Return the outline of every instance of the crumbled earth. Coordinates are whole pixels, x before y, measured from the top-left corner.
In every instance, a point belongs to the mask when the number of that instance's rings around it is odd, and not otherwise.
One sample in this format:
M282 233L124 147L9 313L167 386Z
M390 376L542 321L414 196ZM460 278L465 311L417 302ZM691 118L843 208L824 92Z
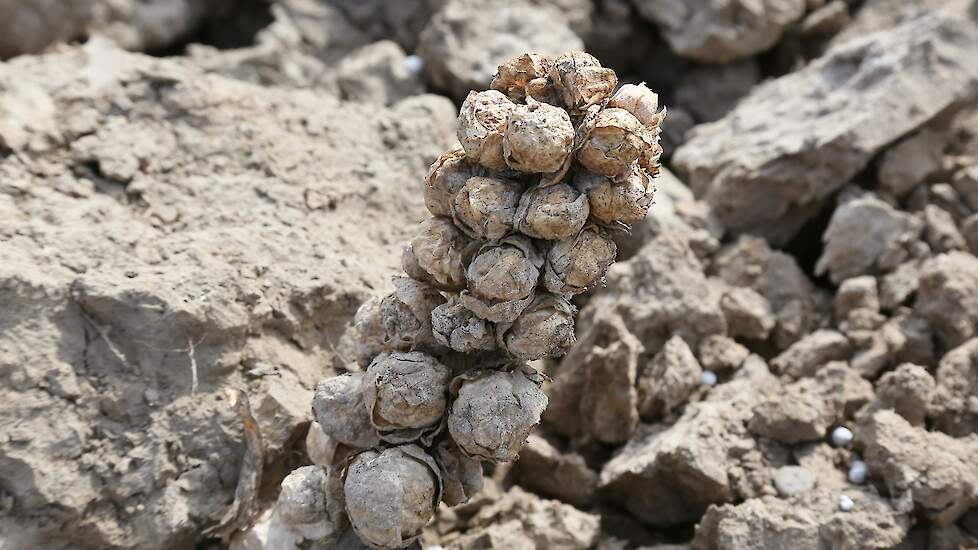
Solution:
M401 248L425 213L422 193L427 167L452 144L459 102L469 90L486 88L498 62L516 54L586 48L628 82L648 81L668 110L663 139L665 161L648 219L614 235L620 252L603 288L578 299L577 343L563 359L540 361L550 405L515 465L487 467L486 487L467 504L441 508L422 538L425 548L660 550L956 549L978 547L978 56L978 14L971 0L726 0L522 0L518 2L459 0L206 0L0 1L0 342L0 549L227 548L211 529L232 509L249 446L231 394L243 392L262 437L262 473L249 528L231 548L292 550L299 543L276 539L274 506L283 476L300 465L330 463L344 450L318 428L309 404L320 379L359 369L350 329L359 303L383 293L400 267Z

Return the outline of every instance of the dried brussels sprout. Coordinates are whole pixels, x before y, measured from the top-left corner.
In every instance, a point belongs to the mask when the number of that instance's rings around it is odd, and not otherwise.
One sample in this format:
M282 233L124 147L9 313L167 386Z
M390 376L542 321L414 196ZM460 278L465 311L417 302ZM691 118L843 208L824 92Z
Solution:
M575 130L567 113L564 109L536 101L530 97L525 105L519 105L514 108L509 118L503 142L504 158L509 167L522 172L541 173L557 172L572 153L575 139Z
M468 180L456 196L453 211L453 218L457 226L468 235L474 238L492 241L497 241L512 231L515 211L523 190L523 184L509 179L484 177L473 177Z
M381 298L373 297L361 304L354 317L354 328L356 335L356 344L357 364L365 368L373 359L377 355L385 350L385 341L383 324L381 319L380 310Z
M531 430L539 421L548 401L543 391L520 370L511 372L491 371L457 379L452 386L457 387L448 418L448 428L452 437L462 451L472 457L495 462L507 462L515 459Z
M443 500L448 506L453 506L467 502L482 489L484 482L482 466L479 460L471 458L464 454L451 439L443 439L437 446L435 450L435 458L440 468L444 487Z
M455 226L449 218L433 217L422 222L418 232L405 250L402 260L402 266L407 274L418 281L426 282L443 291L456 292L465 288L465 268L478 246Z
M666 115L665 109L658 111L658 95L642 84L627 84L622 86L614 95L608 104L609 108L620 108L628 111L632 114L647 128L657 128Z
M435 308L432 312L432 326L434 335L437 341L443 345L461 353L467 353L479 351L490 351L496 348L493 324L479 317L462 305L457 297L452 297L445 303Z
M542 265L542 258L527 237L514 235L503 239L498 245L486 245L471 262L466 272L468 287L459 297L461 304L482 318L494 322L512 322L532 300Z
M508 120L515 105L501 92L493 90L479 92L471 91L463 103L458 119L457 136L468 159L490 169L501 170L506 168L503 152L503 140Z
M383 440L396 443L414 441L426 432L437 428L446 409L451 370L429 355L419 352L395 352L380 355L369 365L364 378L364 402L373 425Z
M327 435L339 443L357 449L371 448L379 444L379 438L371 423L370 417L363 398L362 385L363 373L355 373L326 379L318 383L315 389L312 406L315 419Z
M410 444L390 448L380 451L366 451L356 456L347 468L344 485L344 495L348 517L355 532L365 543L381 548L406 548L419 538L424 527L433 517L442 493L440 473L437 465L430 455L417 445Z
M542 78L547 78L552 62L549 57L537 54L525 54L508 60L498 67L497 72L490 85L491 89L499 91L506 95L509 99L516 103L523 102L527 96L527 88L531 81Z
M292 471L281 483L281 489L275 507L275 512L283 525L289 530L306 539L317 540L336 535L338 530L338 510L331 510L327 505L330 498L328 476L326 470L318 466L305 466Z
M431 331L430 315L432 310L445 301L444 297L431 286L407 277L396 277L392 280L395 291L381 299L379 311L382 327L384 351L412 351L420 349L437 349L438 345Z
M600 112L588 138L577 153L577 158L583 166L594 173L610 177L622 177L630 173L643 155L650 156L648 131L635 116L623 109L615 108L607 108Z
M486 171L480 166L468 160L463 149L459 147L447 152L432 164L425 179L424 196L426 207L433 216L451 217L455 196L469 178L484 175Z
M550 75L564 105L570 113L574 115L581 114L590 107L601 103L611 95L617 85L617 76L612 69L602 67L596 58L584 52L576 51L563 54L554 59Z
M595 286L601 281L610 265L614 262L617 252L616 243L596 227L590 227L584 229L578 236L556 242L548 252L544 277L545 286L550 292L558 294L575 294L583 292Z
M541 292L513 323L501 324L497 326L498 345L510 355L522 361L530 361L548 357L559 357L565 354L575 342L574 321L575 308L562 296Z
M567 184L558 184L553 186L531 188L522 195L515 214L514 227L523 234L539 239L560 240L577 235L585 225L590 211L587 197Z
M650 178L641 167L635 167L630 175L622 182L616 182L605 176L585 171L579 171L574 178L574 186L582 193L586 194L590 207L590 214L596 219L606 223L620 222L627 225L639 222L644 219L652 202L655 189Z

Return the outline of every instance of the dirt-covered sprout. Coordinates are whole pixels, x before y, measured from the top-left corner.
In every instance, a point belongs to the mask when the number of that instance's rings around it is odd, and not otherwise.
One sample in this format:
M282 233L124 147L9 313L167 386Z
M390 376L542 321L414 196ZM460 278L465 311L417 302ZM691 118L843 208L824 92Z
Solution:
M417 445L410 444L390 448L380 451L366 451L356 456L348 466L344 484L344 496L348 516L354 530L365 543L380 548L404 548L410 545L419 537L424 526L431 520L441 498L441 481L438 466L429 454Z
M504 158L509 167L522 172L541 173L557 172L562 167L572 151L575 138L575 130L567 113L564 109L543 103L529 98L526 105L516 105L509 118L503 142Z
M575 342L574 319L575 308L562 296L541 292L513 323L501 324L497 326L497 335L499 347L515 358L524 361L530 361L547 357L559 357L565 354Z
M514 220L514 227L520 232L534 238L550 240L561 240L578 234L584 226L590 213L588 198L569 185L563 183L544 187L537 186L530 189L523 194L518 205Z
M370 417L363 398L362 383L363 373L355 373L326 379L318 383L315 389L312 405L314 415L325 434L341 444L358 449L371 448L379 443L379 438L371 423Z
M512 322L532 300L543 262L542 258L528 238L514 235L502 240L498 245L486 245L471 262L466 272L468 287L460 296L461 304L482 318L494 322Z
M493 325L462 306L457 297L452 297L445 303L435 308L432 312L432 326L434 335L437 341L443 345L461 353L468 353L478 351L490 351L496 348L495 335Z
M623 109L615 108L607 108L599 113L593 128L577 154L577 158L584 167L595 173L610 177L621 177L629 174L642 156L651 154L646 150L650 147L648 131L635 116Z
M508 120L515 105L500 92L493 89L481 92L470 92L463 103L458 119L457 136L468 159L490 169L501 170L506 168L503 151L503 140Z
M395 277L393 281L394 291L382 299L379 307L383 333L384 351L411 351L421 349L431 349L438 346L431 331L430 315L433 309L445 301L444 297L429 285L406 277Z
M426 431L437 428L446 409L451 370L433 357L422 352L395 352L380 355L369 365L364 378L364 403L368 411L373 426L384 440L397 443L415 440Z
M599 104L609 97L617 85L617 76L612 69L602 67L597 59L589 54L579 51L574 51L563 54L554 59L550 75L564 105L571 114L580 114L591 106Z
M644 219L652 202L655 189L650 178L641 167L635 167L630 175L622 182L616 182L606 176L585 171L578 172L573 179L575 188L586 195L590 206L590 214L599 221L607 223L619 222L627 225L639 222Z
M424 196L426 207L433 216L451 217L453 209L455 196L469 178L485 174L485 169L467 159L463 148L459 147L442 154L431 166L425 179Z
M422 222L416 235L409 243L402 259L402 265L406 273L414 279L428 283L440 290L449 291L458 291L465 288L465 269L470 258L477 248L477 244L460 231L449 218L433 217Z
M498 66L497 73L490 84L490 88L501 92L514 102L523 102L527 96L527 89L530 83L536 79L547 78L552 62L549 57L537 54L525 54L510 59Z
M602 279L610 266L614 262L617 252L617 247L614 241L598 228L593 226L584 229L579 235L555 243L548 252L544 277L545 286L551 292L559 294L575 294L583 292L597 285Z
M521 183L509 179L486 177L474 177L469 179L455 197L453 216L456 225L467 234L474 238L492 241L497 241L512 231L514 216L523 188Z
M515 459L532 428L539 422L548 400L542 390L519 369L513 372L492 371L453 382L453 386L457 385L456 394L448 418L448 428L454 440L463 452L472 457L495 462L507 462Z
M453 506L467 502L483 488L484 480L481 462L464 454L452 440L446 438L438 444L435 450L435 458L440 468L444 487L443 500L448 506Z
M658 95L643 84L624 84L613 96L607 106L613 108L620 108L630 112L647 128L657 128L667 114L665 110L658 110Z
M356 334L356 345L357 363L362 367L366 367L376 355L384 351L385 347L383 325L380 313L381 298L373 297L361 304L354 317L354 330Z
M330 497L328 476L326 470L318 466L305 466L292 471L281 483L281 489L274 509L280 522L289 530L306 539L321 539L337 534L338 518L334 517L338 511L327 506Z

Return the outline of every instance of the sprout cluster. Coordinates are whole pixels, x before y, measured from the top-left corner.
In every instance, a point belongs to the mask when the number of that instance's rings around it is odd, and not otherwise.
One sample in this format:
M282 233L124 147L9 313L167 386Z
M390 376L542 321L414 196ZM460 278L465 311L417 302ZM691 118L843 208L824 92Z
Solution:
M358 369L318 384L313 401L315 439L321 469L306 482L290 481L306 495L325 495L331 506L304 503L301 512L283 511L280 518L296 518L295 533L341 533L348 525L366 545L377 548L404 548L415 542L441 502L452 506L468 501L482 486L482 462L512 462L549 402L540 388L542 378L526 362L562 356L575 342L575 310L569 299L602 283L617 251L611 234L643 219L651 205L660 152L658 128L666 112L658 110L657 95L643 85L618 86L616 74L582 51L554 57L526 54L501 64L489 90L470 93L461 107L456 129L460 146L445 153L432 165L426 178L424 201L432 217L424 221L403 251L402 265L407 277L395 277L393 293L363 303L355 318Z

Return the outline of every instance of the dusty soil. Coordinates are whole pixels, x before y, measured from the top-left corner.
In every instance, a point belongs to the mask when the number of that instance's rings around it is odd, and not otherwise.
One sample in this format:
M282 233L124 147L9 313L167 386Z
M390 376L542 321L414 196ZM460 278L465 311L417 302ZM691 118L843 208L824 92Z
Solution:
M978 58L978 4L970 0L779 0L714 2L673 0L371 1L0 0L0 195L0 548L219 548L227 545L204 532L220 520L234 499L247 444L227 390L246 392L265 443L259 508L269 508L287 471L316 460L315 437L308 437L313 388L321 378L358 369L350 328L359 304L387 292L403 243L425 215L421 188L428 165L453 144L458 102L469 89L486 87L496 64L517 53L587 48L629 82L647 81L671 112L664 125L665 164L649 219L619 239L620 255L602 290L579 300L578 342L564 359L543 364L550 405L515 466L490 470L486 488L471 503L440 511L423 538L430 548L687 549L950 549L978 547ZM248 529L230 542L236 548L262 548L260 532Z

